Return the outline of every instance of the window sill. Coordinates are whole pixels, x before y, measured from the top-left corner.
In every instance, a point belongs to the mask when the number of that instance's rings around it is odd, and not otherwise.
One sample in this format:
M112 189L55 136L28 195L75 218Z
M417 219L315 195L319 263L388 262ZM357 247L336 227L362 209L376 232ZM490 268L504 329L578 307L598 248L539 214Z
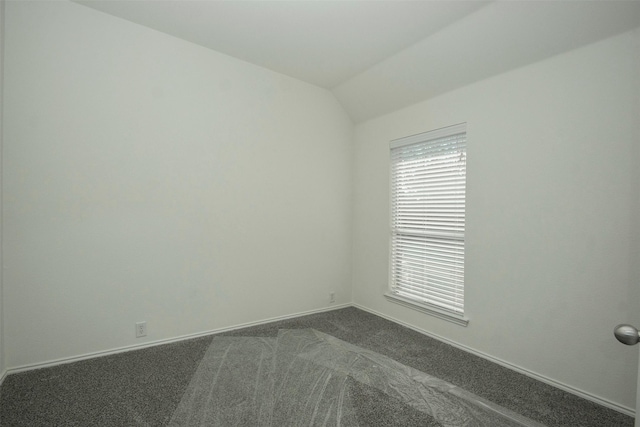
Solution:
M384 294L385 298L391 302L426 313L426 314L454 323L466 327L470 320L462 315L460 315L429 305L420 303L407 298L390 293Z

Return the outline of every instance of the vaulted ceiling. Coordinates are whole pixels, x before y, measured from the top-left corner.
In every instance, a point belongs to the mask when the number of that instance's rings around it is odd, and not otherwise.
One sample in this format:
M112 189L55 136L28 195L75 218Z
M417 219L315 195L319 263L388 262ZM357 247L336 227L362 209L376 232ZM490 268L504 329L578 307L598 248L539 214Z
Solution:
M640 0L616 1L404 1L400 0L358 1L299 0L295 1L147 0L76 0L76 2L261 66L331 90L357 123L485 78L555 55L640 26Z

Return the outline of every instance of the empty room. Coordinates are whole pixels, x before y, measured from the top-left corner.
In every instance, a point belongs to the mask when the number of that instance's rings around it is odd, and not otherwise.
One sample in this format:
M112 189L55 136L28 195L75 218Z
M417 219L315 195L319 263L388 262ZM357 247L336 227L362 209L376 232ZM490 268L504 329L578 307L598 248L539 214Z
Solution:
M640 251L640 1L168 0L0 0L0 151L1 155L0 352L0 426L634 426L639 401Z

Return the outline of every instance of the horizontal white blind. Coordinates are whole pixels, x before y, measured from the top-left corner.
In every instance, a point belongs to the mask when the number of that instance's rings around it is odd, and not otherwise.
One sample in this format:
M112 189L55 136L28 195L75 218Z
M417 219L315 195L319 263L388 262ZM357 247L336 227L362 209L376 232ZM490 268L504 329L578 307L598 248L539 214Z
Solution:
M391 291L398 295L459 313L464 312L464 241L465 219L466 155L466 130L463 124L391 142L391 201L392 213L391 264Z

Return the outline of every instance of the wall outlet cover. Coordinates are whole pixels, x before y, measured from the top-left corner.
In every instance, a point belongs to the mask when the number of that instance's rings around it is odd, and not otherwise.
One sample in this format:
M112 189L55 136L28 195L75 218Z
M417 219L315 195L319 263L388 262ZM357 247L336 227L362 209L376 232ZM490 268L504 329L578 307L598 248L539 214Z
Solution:
M143 337L147 335L147 326L146 321L142 321L144 322L137 322L135 326L136 326L136 338Z

